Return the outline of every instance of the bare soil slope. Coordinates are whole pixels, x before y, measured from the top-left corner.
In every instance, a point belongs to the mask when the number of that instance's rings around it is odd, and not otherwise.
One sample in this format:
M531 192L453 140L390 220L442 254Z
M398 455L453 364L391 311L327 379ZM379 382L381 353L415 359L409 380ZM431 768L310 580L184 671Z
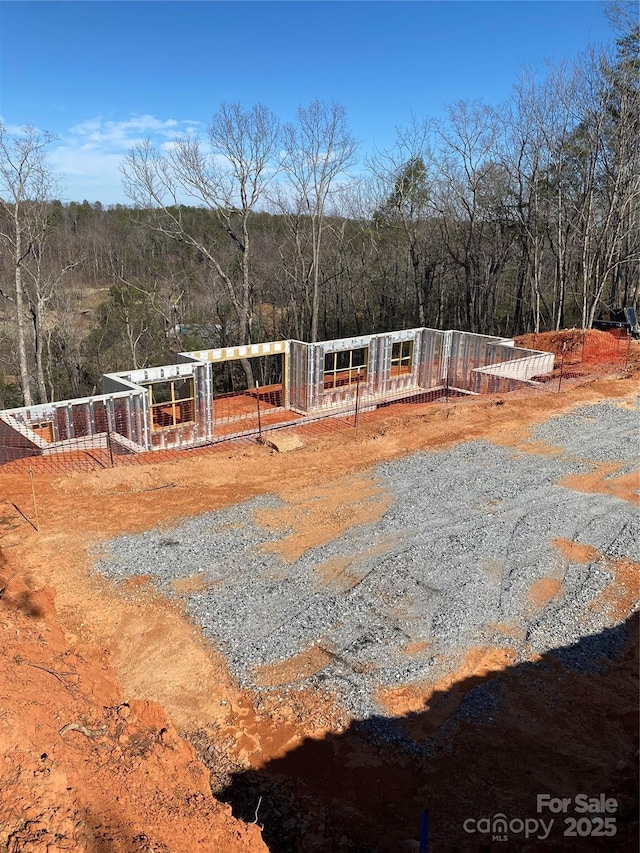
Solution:
M0 849L11 851L87 851L91 853L159 853L163 851L256 852L266 850L256 826L245 826L231 817L229 808L211 797L208 770L196 758L193 747L181 738L158 704L143 699L126 701L109 660L108 651L85 658L82 653L71 648L56 619L52 588L36 589L4 564L0 572L0 662L2 701L0 737Z
M268 689L282 674L264 672L264 692L239 689L220 654L186 617L179 594L171 601L160 595L144 575L116 587L92 571L93 549L117 534L143 531L258 495L279 494L284 508L271 519L275 530L286 525L292 532L280 545L285 557L299 554L386 510L370 501L361 474L380 461L477 437L533 454L554 452L546 444L526 443L530 426L575 406L611 398L630 401L639 388L633 348L626 376L585 378L559 394L514 395L429 406L396 406L362 419L358 433L320 431L302 436L306 446L284 457L258 445L184 456L175 462L68 475L37 475L35 484L40 530L35 532L30 479L23 474L0 473L0 531L2 535L0 663L2 674L0 844L12 851L220 851L265 849L258 826L240 824L210 794L208 773L179 733L188 735L212 771L214 789L234 804L244 819L262 825L271 850L375 850L416 849L415 816L426 803L444 815L456 793L438 780L455 779L470 817L497 802L486 793L495 785L506 807L526 807L512 786L531 795L523 767L538 785L552 785L559 794L578 783L619 787L623 813L619 849L623 850L634 818L628 795L634 784L634 650L599 676L580 677L547 660L531 661L536 670L513 668L499 646L470 651L462 669L437 685L379 696L388 713L411 714L406 725L431 734L441 731L441 752L416 761L356 730L331 693ZM476 723L451 734L445 722L478 679L505 685L500 715L482 721L480 753ZM594 468L590 475L568 487L600 491L637 502L638 474ZM605 603L623 619L637 604L637 567L623 565ZM347 516L341 508L353 489L363 491L362 513ZM539 607L559 590L539 587L530 592ZM536 768L525 759L542 744L545 760ZM434 849L490 849L448 845L442 837ZM300 659L301 672L319 662ZM490 766L497 774L479 781ZM603 721L614 721L603 738ZM518 629L499 625L497 633ZM336 567L322 567L327 578Z

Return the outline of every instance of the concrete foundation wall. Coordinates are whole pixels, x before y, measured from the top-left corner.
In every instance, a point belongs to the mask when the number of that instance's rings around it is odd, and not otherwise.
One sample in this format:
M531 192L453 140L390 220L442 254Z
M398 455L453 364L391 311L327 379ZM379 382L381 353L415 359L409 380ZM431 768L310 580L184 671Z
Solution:
M31 445L36 453L46 455L63 450L101 448L105 446L110 436L119 436L138 452L148 448L148 438L144 402L144 395L140 388L115 393L27 407L0 412L0 417L5 429L9 428L15 435L15 444Z
M371 335L364 335L309 344L292 340L180 353L176 364L103 375L103 395L0 412L0 441L5 448L23 446L25 454L45 454L81 448L112 449L112 440L122 452L199 446L216 439L213 364L274 355L283 355L281 408L303 415L318 416L352 410L356 404L363 409L406 397L445 388L462 393L474 394L499 390L505 382L528 382L553 370L554 355L515 347L512 340L462 332L418 328ZM169 426L158 422L158 403L154 404L155 422L150 400L153 383L168 383L193 378L193 399L189 399L188 420L178 421L174 413L179 403L173 404L174 416Z

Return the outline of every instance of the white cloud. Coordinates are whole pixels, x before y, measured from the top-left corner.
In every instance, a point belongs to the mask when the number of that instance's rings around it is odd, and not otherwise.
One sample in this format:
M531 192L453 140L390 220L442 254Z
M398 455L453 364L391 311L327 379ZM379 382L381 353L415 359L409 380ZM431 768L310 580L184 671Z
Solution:
M74 146L61 145L50 152L50 163L61 178L64 185L63 200L81 201L85 199L92 201L100 201L105 204L126 203L121 185L122 179L120 168L123 158L122 153L111 153L93 148L86 148Z
M52 166L61 177L66 187L65 198L76 200L99 200L107 204L127 202L122 190L122 178L120 167L129 150L147 138L163 150L170 151L179 136L196 132L201 123L191 120L161 119L148 114L131 116L123 120L105 120L101 115L87 119L70 127L49 150L49 158Z
M59 172L69 176L79 176L92 177L101 176L109 172L117 172L119 166L122 161L122 156L117 153L110 153L90 148L80 148L61 145L51 152L49 159L52 166Z
M164 120L148 115L134 115L129 119L120 121L110 120L103 120L100 116L82 122L70 128L69 133L70 137L77 137L89 143L99 145L110 145L116 147L130 147L135 138L141 135L156 136L167 138L174 138L187 130L186 123L171 119Z
M25 125L21 125L11 124L6 122L0 114L0 122L3 126L6 133L12 136L20 136L24 133L25 129Z

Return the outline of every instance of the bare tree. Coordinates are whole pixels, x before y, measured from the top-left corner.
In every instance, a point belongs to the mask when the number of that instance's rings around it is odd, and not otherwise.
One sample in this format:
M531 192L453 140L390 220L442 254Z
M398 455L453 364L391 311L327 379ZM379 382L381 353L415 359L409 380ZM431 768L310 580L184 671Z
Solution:
M356 155L357 143L348 127L344 108L338 104L315 100L307 107L298 108L296 122L284 125L282 138L284 153L282 167L291 185L289 204L308 216L311 233L311 260L309 274L312 285L311 312L311 342L317 341L320 300L321 266L321 250L326 217L331 197L340 189L339 178L345 176Z
M280 268L295 336L300 339L305 339L309 326L308 319L312 317L311 284L313 276L313 266L310 234L305 225L308 214L306 205L301 197L292 200L286 186L278 185L271 189L270 194L273 205L281 214L286 227L286 240L278 232L274 237L280 264Z
M27 301L33 332L36 385L40 402L49 402L45 372L45 360L46 344L51 332L50 314L52 302L58 301L58 314L63 303L57 299L62 282L67 273L81 264L82 260L64 256L59 245L52 251L50 237L52 232L47 208L43 206L39 220L35 216L32 223L36 226L31 236L31 248L30 257L24 267Z
M494 322L495 315L492 309L496 285L505 260L505 225L503 217L504 200L500 197L505 182L502 168L497 160L497 148L503 119L496 109L479 102L459 102L447 108L447 119L436 124L436 130L441 140L438 155L439 174L434 195L434 203L438 210L445 246L462 279L463 292L457 307L470 331L482 331Z
M389 228L398 232L406 243L418 310L418 323L425 326L427 318L427 299L436 264L432 252L428 252L425 240L425 223L434 214L431 198L431 179L430 171L433 155L430 136L430 123L413 120L409 127L397 129L396 144L393 149L377 152L367 160L367 165L374 178L374 192L377 197L374 218Z
M15 304L19 370L24 404L28 406L32 404L27 346L27 321L25 311L25 281L23 274L28 261L40 252L47 230L47 218L43 211L58 189L57 184L46 160L46 148L56 139L52 134L27 126L18 134L10 134L4 125L0 122L0 210L3 215L0 237L12 258L13 272L13 294L2 289L1 294Z
M515 291L511 329L514 335L522 334L532 321L534 332L539 332L541 327L545 246L548 230L553 227L548 215L553 200L548 185L550 174L550 153L545 141L551 134L545 116L554 109L554 101L548 88L539 86L533 74L524 73L514 88L513 96L505 111L504 138L499 160L509 177L508 202L517 235L515 250L517 257L517 282ZM550 315L556 316L556 303L560 305L557 316L561 317L564 309L565 269L557 264ZM559 259L562 260L561 234L557 241Z
M638 140L640 129L640 90L638 86L640 25L636 24L627 38L619 39L617 56L598 54L590 56L582 67L589 97L580 128L588 138L595 162L595 210L588 234L589 262L583 274L583 317L586 328L592 326L597 308L605 301L605 289L608 284L614 302L617 289L615 283L622 269L626 267L635 271L636 287L640 260L640 241L638 237L638 223L640 216L640 147Z
M222 281L237 317L240 344L251 343L253 310L251 274L251 249L249 221L275 172L273 164L279 133L279 123L275 115L260 103L245 112L238 103L222 104L208 129L208 150L196 136L188 135L178 140L167 153L155 149L148 140L131 150L122 168L126 193L136 205L152 211L151 226L157 230L197 250ZM241 280L238 287L234 278L235 261L228 265L219 248L186 221L183 206L186 197L209 209L222 227L239 259ZM249 386L254 384L250 362L245 360L243 366Z

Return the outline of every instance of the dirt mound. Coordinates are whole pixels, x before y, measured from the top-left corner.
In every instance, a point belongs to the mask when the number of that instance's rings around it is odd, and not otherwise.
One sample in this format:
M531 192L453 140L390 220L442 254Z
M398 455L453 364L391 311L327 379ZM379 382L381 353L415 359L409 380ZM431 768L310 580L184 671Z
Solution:
M615 334L592 329L587 330L579 329L571 329L524 335L514 338L516 346L553 353L560 358L564 352L566 363L572 363L581 362L589 364L626 360L631 343L628 338Z
M91 661L72 650L56 622L53 589L32 589L22 576L10 576L0 563L0 682L3 688L0 740L0 849L33 853L59 851L90 851L94 853L132 853L208 851L212 853L266 851L257 826L246 826L231 817L230 808L211 798L208 770L196 759L193 747L181 739L158 704L141 700L124 701L106 652Z

